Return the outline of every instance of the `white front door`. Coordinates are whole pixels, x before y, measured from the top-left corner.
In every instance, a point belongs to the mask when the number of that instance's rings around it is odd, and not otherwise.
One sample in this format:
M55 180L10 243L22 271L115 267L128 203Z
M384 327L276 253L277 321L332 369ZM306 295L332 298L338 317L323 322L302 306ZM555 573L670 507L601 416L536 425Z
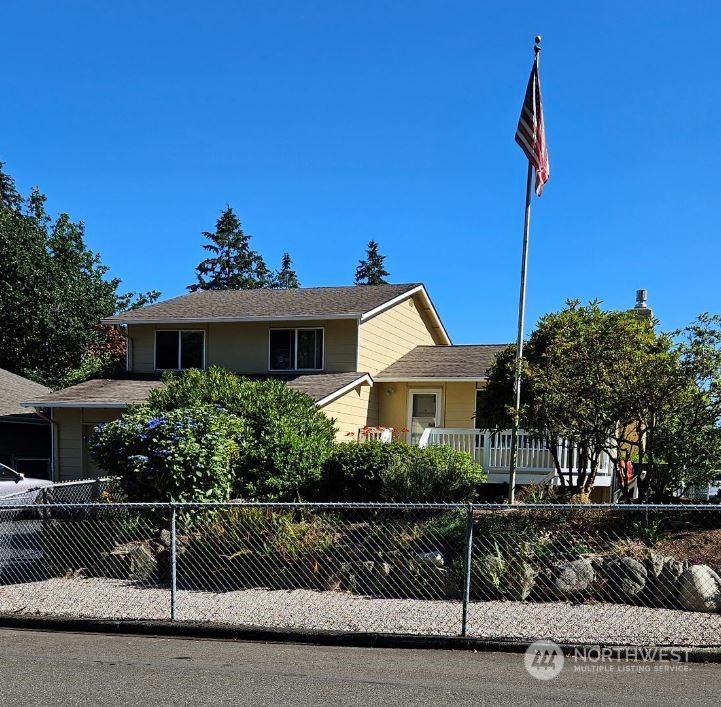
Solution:
M442 393L441 389L409 389L408 412L409 424L408 441L412 444L417 445L424 430L428 427L441 427L441 401Z

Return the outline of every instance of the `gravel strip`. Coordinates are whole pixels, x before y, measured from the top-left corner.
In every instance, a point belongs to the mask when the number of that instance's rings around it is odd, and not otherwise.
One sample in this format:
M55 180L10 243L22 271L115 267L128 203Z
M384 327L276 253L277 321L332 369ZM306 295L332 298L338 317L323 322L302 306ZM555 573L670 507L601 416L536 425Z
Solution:
M179 591L177 598L178 619L282 628L296 628L431 635L456 635L460 632L461 602L370 598L338 592L253 589L223 593ZM603 603L576 605L561 602L539 604L505 601L473 602L469 607L469 636L494 640L510 639L519 640L553 639L559 642L616 645L675 645L704 647L721 645L721 615ZM0 613L51 615L105 619L168 620L170 613L170 596L167 588L138 585L127 581L96 578L54 579L38 582L0 586Z

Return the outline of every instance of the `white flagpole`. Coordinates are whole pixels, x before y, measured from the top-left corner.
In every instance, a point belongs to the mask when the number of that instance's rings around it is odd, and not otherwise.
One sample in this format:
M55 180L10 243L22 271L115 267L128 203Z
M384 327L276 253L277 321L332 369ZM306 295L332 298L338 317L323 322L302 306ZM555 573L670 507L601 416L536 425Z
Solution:
M521 385L526 293L526 279L531 210L533 167L529 159L527 175L525 207L520 289L514 384L514 411L512 427L509 473L508 503L513 505L515 498L516 470L517 463L519 419L521 403ZM538 70L541 36L536 36L534 50L534 61Z

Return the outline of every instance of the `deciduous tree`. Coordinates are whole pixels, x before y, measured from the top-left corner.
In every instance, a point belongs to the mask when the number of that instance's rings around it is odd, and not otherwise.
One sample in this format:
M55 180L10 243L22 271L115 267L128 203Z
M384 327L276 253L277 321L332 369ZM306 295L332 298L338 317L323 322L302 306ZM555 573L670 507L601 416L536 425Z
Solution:
M54 387L62 385L69 371L81 369L90 377L95 369L87 360L88 353L100 349L109 342L107 330L97 327L101 320L132 304L134 294L120 295L117 290L121 280L108 277L108 269L97 254L87 248L84 241L84 226L63 213L54 219L45 210L45 196L36 188L25 198L18 192L11 176L5 173L0 162L0 314L0 367ZM141 295L147 302L153 299L158 293Z

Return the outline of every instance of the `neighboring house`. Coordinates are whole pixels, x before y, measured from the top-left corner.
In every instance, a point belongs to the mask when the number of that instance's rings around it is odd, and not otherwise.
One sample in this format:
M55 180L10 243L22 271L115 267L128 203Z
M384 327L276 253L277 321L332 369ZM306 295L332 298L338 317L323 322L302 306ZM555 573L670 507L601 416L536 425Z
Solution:
M20 401L44 396L51 392L49 388L0 368L0 462L30 477L39 478L49 478L51 465L51 435L49 419L41 417L20 405Z
M56 479L91 477L101 474L88 455L88 442L96 425L118 418L129 404L145 401L151 389L161 385L161 372L216 365L253 377L282 377L291 388L308 393L323 412L336 421L338 441L360 439L366 428L393 428L394 434L414 444L447 443L470 452L485 465L491 481L503 482L507 478L509 434L491 436L475 429L477 395L484 388L488 366L506 344L453 346L437 312L422 284L267 290L201 291L161 302L106 319L104 323L124 327L128 338L127 375L117 379L92 380L54 393L29 397L25 403L53 410ZM541 479L553 471L549 455L524 435L519 456L519 484Z

